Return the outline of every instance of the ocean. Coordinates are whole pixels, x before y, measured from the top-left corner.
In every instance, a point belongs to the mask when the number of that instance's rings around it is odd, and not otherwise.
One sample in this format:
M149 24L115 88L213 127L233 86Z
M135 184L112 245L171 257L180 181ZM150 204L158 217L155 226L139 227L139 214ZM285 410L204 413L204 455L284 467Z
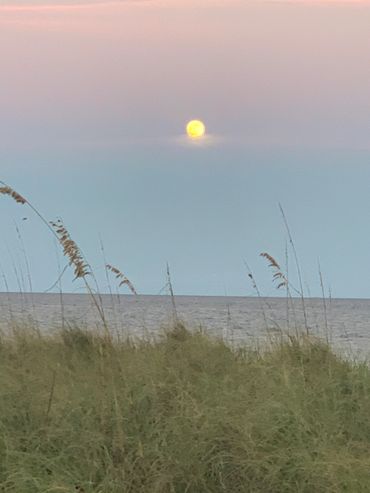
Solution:
M308 330L311 334L328 339L338 349L355 356L370 356L370 300L360 299L330 299L309 298L304 300L304 307L301 299L242 297L197 296L176 296L173 303L169 296L131 295L102 295L98 301L102 303L105 317L114 334L135 338L159 336L172 324L175 316L193 329L201 329L211 334L226 340L231 344L259 343L283 331ZM16 324L20 325L25 322L45 333L57 330L63 325L77 325L85 328L98 329L102 327L99 314L90 296L86 294L54 294L0 293L0 328L5 331Z
M134 295L100 295L105 317L114 334L130 338L155 337L162 335L176 317L182 321L191 329L201 329L214 336L222 338L232 345L253 344L265 341L287 329L291 331L307 329L311 334L330 340L335 348L355 356L367 357L370 353L370 300L362 299L327 299L309 298L304 300L304 308L301 300L296 298L288 301L284 298L183 296L176 296L173 303L169 296ZM4 332L15 325L21 326L25 322L45 333L60 329L63 324L91 329L103 328L97 309L88 294L52 294L0 293L0 327Z

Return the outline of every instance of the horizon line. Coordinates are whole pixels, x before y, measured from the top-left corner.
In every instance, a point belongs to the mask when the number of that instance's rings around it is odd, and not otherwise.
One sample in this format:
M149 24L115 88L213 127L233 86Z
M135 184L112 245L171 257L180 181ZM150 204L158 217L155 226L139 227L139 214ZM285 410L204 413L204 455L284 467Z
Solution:
M238 294L240 295L194 294L178 294L174 293L174 298L185 297L210 298L232 298L255 299L286 300L286 295L276 296L270 296L246 295ZM91 297L91 293L85 292L76 293L78 292L36 292L26 291L22 292L16 291L0 291L0 295L17 295L21 296L28 295L53 295L58 296L62 295L84 296ZM112 297L121 296L126 296L134 298L139 297L173 297L169 294L138 293L137 295L130 293L115 293ZM370 297L330 297L328 296L323 299L337 300L342 301L340 300L370 301ZM323 297L321 296L305 296L304 300L318 300L322 301ZM295 295L297 296L291 296L291 299L299 301L302 300L301 296ZM106 292L100 292L99 295L109 296L113 295L108 291Z

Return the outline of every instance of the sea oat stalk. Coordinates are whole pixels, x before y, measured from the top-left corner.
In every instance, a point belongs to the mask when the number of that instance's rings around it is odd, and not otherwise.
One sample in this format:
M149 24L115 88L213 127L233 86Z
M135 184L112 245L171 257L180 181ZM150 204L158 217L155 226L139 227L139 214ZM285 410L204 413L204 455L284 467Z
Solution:
M127 285L127 286L132 293L133 294L137 295L138 294L134 286L130 280L117 268L109 264L106 264L106 268L114 274L115 274L116 279L120 279L119 286L120 287L123 285Z
M64 255L68 257L70 262L69 264L74 267L75 278L83 278L86 288L92 299L98 311L103 323L105 329L108 330L102 305L98 303L91 287L87 279L87 275L92 275L91 269L85 261L81 252L76 243L71 238L67 230L60 220L49 223L39 211L26 199L15 190L4 182L0 180L0 194L7 195L14 199L18 203L23 205L27 204L46 226L62 246Z

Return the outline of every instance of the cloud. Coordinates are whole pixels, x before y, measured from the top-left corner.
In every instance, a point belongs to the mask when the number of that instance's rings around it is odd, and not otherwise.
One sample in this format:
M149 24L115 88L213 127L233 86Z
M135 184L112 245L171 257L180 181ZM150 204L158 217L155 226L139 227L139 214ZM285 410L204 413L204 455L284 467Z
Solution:
M265 0L201 0L201 3L197 0L0 0L0 10L12 12L23 11L37 11L60 10L74 10L97 7L139 5L154 4L159 7L172 8L194 7L204 9L213 6L222 6L241 5L245 2L251 3L256 2L264 2ZM301 0L291 0L294 1L303 1ZM268 1L274 1L276 0L266 0Z
M75 5L83 5L113 3L123 3L128 0L124 0L112 2L111 0L77 0L79 1L71 0L10 0L0 0L0 6L10 6L8 7L15 6L45 6L66 5L70 6Z
M129 3L143 3L153 1L151 0L0 0L0 7L9 10L37 9L70 8L75 8L110 5L123 5Z
M228 5L241 3L249 1L249 3L291 3L295 4L318 3L328 3L336 4L340 3L349 4L369 4L370 0L202 0L198 2L191 0L103 0L0 0L0 10L10 10L14 11L21 10L35 10L64 9L64 8L73 9L104 6L115 6L131 4L142 4L155 2L159 5L175 7L181 5L185 5L190 6L195 4L198 8L213 5Z

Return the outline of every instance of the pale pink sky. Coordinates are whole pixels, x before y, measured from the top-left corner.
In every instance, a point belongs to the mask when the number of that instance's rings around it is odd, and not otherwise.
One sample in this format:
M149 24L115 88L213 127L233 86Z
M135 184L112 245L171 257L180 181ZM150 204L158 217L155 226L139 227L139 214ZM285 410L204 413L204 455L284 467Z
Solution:
M61 216L94 267L102 264L97 233L103 238L109 261L123 269L141 293L158 293L165 281L165 263L169 261L177 294L250 294L242 260L248 260L266 295L277 295L264 262L257 261L259 252L268 251L284 263L286 235L276 204L282 202L296 241L304 279L309 283L312 295L321 296L316 261L320 257L326 283L333 287L333 296L370 296L369 280L363 266L370 263L369 197L370 169L370 2L209 0L126 1L101 5L28 7L0 1L0 178L14 186L51 219ZM0 217L0 229L6 233L0 242L0 260L12 276L9 252L16 254L20 241L11 239L14 218L20 222L31 264L35 290L44 291L58 278L54 248L33 219L22 221L25 211L11 201L3 201ZM209 147L193 146L184 136L185 123L191 118L203 118L211 135ZM72 282L65 289L75 290Z
M0 10L0 57L1 61L0 126L3 137L10 142L39 141L47 131L56 142L70 139L86 141L169 137L177 135L186 120L194 115L204 118L215 134L259 144L266 142L283 145L293 141L300 144L369 147L370 85L370 6L369 2L273 2L206 0L200 2L153 0L130 0L118 2L85 2L90 5L62 5L58 2L43 1L41 6L26 0L9 2L2 0Z

